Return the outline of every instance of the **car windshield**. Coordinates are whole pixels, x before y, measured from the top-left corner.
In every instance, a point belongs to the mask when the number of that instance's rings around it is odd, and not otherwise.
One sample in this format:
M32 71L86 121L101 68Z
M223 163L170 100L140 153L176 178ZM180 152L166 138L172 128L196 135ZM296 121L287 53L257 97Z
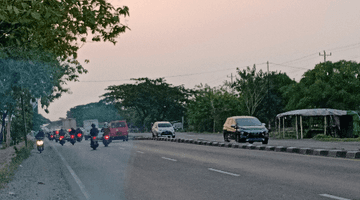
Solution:
M238 118L240 119L236 119L236 124L239 126L260 126L263 124L256 118Z
M169 123L160 123L159 122L158 127L171 127L173 126Z
M126 126L125 122L115 122L117 123L112 123L111 126L111 128L115 128L126 127Z

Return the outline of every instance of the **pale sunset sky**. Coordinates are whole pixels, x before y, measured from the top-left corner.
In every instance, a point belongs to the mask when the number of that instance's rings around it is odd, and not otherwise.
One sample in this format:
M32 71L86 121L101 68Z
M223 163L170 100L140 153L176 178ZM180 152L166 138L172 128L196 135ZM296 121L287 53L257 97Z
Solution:
M248 66L256 65L258 70L267 71L266 61L270 62L270 71L277 71L286 72L289 77L299 81L306 70L313 69L316 64L324 61L324 57L318 54L332 54L326 57L326 61L352 60L360 63L360 0L200 0L107 0L115 6L121 6L125 5L129 7L130 17L122 18L122 23L127 24L131 30L119 36L118 42L115 46L110 43L86 43L79 51L78 59L90 73L80 75L79 82L72 82L67 85L73 94L66 94L49 105L49 115L40 109L43 116L53 121L66 117L66 112L73 107L99 101L101 96L109 85L118 85L126 83L134 83L130 78L148 77L152 79L164 77L167 83L175 85L183 85L187 88L193 88L201 83L215 87L223 84L226 80L230 81L230 75L236 76L236 68L244 69ZM89 59L91 63L85 64L84 59Z

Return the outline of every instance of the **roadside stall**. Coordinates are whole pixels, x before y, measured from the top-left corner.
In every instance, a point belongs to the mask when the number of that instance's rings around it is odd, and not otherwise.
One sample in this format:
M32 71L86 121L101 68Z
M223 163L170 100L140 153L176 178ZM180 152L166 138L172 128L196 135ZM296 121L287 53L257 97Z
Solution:
M311 137L315 134L320 134L329 135L333 137L350 138L358 135L359 131L359 123L360 119L358 114L354 111L339 110L335 109L323 108L317 109L307 109L295 110L281 113L276 116L276 121L278 128L278 134L284 138L285 136L285 126L295 127L296 138L299 139L299 131L300 133L300 138L303 139L305 135L305 137Z

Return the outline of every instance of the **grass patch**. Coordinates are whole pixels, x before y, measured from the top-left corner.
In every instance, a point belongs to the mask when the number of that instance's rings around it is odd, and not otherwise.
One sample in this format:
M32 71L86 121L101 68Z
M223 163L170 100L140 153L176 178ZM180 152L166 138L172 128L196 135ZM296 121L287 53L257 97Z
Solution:
M360 138L334 138L330 136L322 134L317 134L319 135L314 136L312 139L320 141L329 141L346 142L360 142Z
M16 151L16 156L12 158L12 159L11 163L4 167L0 170L0 189L2 189L6 184L10 182L15 173L15 172L18 167L22 162L24 160L29 157L31 153L30 154L31 151L34 147L35 142L30 140L28 140L28 147L22 147L19 151L14 145L15 153Z

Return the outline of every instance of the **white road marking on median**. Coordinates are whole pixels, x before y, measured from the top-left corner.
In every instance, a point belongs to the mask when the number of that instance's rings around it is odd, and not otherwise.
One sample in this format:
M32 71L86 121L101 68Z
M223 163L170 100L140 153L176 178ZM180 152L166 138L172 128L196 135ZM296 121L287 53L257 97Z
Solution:
M169 158L163 157L162 158L167 160L174 161L174 162L177 161L177 160Z
M72 169L64 158L52 143L50 143L51 145L55 150L58 154L73 177L78 185L79 185L80 189L84 195L87 200L91 199L90 198L90 196L85 187L81 181Z
M239 176L241 175L232 173L219 170L211 168L208 168L209 170L221 173L230 175L235 176Z
M339 200L352 200L350 199L344 198L331 195L327 194L320 194L320 196L326 197Z
M143 154L145 152L137 151L139 153Z

